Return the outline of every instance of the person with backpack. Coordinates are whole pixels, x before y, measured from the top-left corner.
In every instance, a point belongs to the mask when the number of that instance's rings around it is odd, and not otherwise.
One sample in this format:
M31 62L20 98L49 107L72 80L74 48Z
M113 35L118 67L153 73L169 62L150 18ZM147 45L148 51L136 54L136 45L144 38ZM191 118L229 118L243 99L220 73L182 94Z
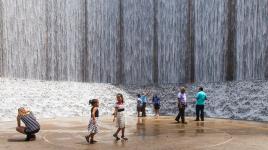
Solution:
M187 122L185 122L185 110L187 106L186 99L186 93L185 93L186 91L184 87L183 86L180 90L180 92L178 94L178 104L179 112L175 120L179 123L180 121L180 117L181 119L181 120L183 124L187 124Z
M205 92L203 91L203 87L199 87L199 92L197 93L195 99L196 97L196 120L194 121L199 121L200 116L201 117L201 121L204 121L204 111L205 101L207 100L207 96ZM200 114L201 111L201 116Z
M160 98L156 95L154 95L152 100L154 107L156 119L157 118L159 117L160 103Z

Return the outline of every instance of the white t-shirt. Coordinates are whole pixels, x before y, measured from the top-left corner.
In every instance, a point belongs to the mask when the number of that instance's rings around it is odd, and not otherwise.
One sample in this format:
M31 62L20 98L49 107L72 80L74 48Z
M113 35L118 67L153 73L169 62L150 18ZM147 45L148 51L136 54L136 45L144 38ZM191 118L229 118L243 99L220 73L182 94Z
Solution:
M178 99L182 102L186 103L186 94L185 93L181 94L183 93L178 93Z

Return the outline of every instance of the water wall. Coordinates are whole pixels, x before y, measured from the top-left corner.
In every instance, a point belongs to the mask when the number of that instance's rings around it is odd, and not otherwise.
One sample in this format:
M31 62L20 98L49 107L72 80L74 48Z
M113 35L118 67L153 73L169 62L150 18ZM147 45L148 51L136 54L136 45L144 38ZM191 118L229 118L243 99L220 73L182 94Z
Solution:
M155 0L33 0L0 0L0 77L23 78L49 80L58 80L88 82L98 82L120 84L136 84L140 85L197 82L210 82L264 79L268 79L268 0Z
M0 114L0 121L7 121L16 120L17 110L20 107L26 107L31 109L38 119L45 118L72 117L81 117L79 116L90 117L90 108L92 107L88 105L88 99L98 98L100 101L100 116L102 117L106 116L111 117L113 112L113 108L116 101L116 93L122 93L125 101L127 115L136 116L136 97L137 93L141 93L146 90L150 93L148 97L149 100L146 108L148 117L155 115L151 101L153 94L157 94L159 96L161 105L160 112L161 115L169 115L174 116L178 113L177 102L178 85L144 86L135 85L115 86L110 84L100 83L61 82L51 81L45 81L22 79L12 79L0 78L0 101L1 105ZM262 121L268 121L268 92L268 81L231 81L233 82L215 83L203 83L204 89L208 96L205 107L205 117L236 119ZM201 83L195 84L184 84L187 89L187 102L186 115L194 117L195 115L195 104L192 100L197 92L197 87Z

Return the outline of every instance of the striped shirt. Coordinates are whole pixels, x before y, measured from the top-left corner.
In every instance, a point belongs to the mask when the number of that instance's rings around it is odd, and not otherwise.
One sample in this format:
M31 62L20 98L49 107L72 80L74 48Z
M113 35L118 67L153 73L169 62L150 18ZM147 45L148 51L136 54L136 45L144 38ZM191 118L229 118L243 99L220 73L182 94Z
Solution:
M40 129L40 125L39 124L36 120L36 119L33 114L32 111L30 114L23 116L20 117L20 118L25 125L28 130L30 131L34 131Z

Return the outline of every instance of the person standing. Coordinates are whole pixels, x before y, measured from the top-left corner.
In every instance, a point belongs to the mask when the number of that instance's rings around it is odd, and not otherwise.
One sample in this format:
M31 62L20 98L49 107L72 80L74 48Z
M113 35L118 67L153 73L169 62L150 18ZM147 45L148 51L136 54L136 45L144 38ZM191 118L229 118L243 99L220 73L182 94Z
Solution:
M156 95L154 95L152 101L152 102L154 106L155 113L155 117L158 118L159 116L160 102L160 98Z
M196 120L194 121L199 121L200 117L201 117L201 121L204 121L204 109L205 101L207 100L207 96L205 92L203 91L203 87L199 87L199 92L197 93L195 99L196 97ZM201 111L201 115L200 114Z
M141 95L139 94L136 96L138 97L137 102L137 116L140 117L140 113L142 109L142 102Z
M141 97L142 101L142 117L146 117L146 109L147 101L147 97L145 93L145 91Z
M186 93L185 93L186 91L184 87L183 86L180 90L180 92L178 94L178 104L179 112L175 120L178 122L180 122L180 117L181 119L181 120L183 124L187 124L187 122L185 122L185 108L187 107L186 98Z

